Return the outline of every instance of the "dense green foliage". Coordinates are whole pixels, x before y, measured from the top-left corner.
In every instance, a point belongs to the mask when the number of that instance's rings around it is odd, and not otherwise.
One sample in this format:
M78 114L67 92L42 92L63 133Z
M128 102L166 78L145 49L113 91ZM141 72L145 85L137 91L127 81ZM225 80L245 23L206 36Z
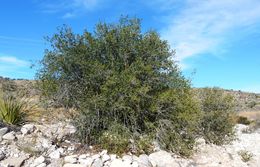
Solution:
M125 146L127 151L130 149L139 149L145 146L151 145L153 140L157 139L164 148L181 153L179 147L193 147L194 134L198 123L199 109L193 98L189 83L182 75L177 66L173 61L174 55L166 41L160 39L159 35L154 31L142 33L139 19L135 19L121 18L118 24L98 23L93 34L86 31L81 35L73 33L70 28L66 27L61 28L59 32L49 39L53 49L47 50L44 58L41 63L42 67L39 72L38 76L43 94L49 98L53 98L57 105L77 108L79 112L74 122L78 129L79 135L82 141L92 144L111 143L107 148L116 149L111 151L122 152L116 145ZM174 134L169 137L167 136L169 129ZM129 139L134 140L129 146ZM121 143L117 139L122 139ZM178 144L183 141L181 145Z
M121 18L117 24L111 24L101 23L97 24L93 33L86 31L82 34L76 34L66 26L59 29L58 33L48 39L52 48L46 51L44 58L41 62L41 68L38 73L39 84L44 96L54 101L57 106L71 107L75 108L80 112L72 119L78 130L77 134L81 141L108 149L110 152L121 153L130 151L134 153L147 153L153 150L153 141L157 142L161 148L183 155L190 155L196 139L200 133L201 124L203 127L203 134L212 142L211 131L214 131L213 136L221 135L229 131L225 131L225 127L220 127L220 122L227 121L229 114L215 114L215 112L225 113L229 103L224 101L229 99L225 97L219 101L213 101L220 96L212 97L210 92L205 94L202 104L204 113L203 122L201 122L202 114L198 103L195 99L188 80L184 78L174 60L174 52L170 50L167 41L161 40L159 35L155 31L141 32L140 19ZM215 120L211 118L220 118Z
M201 124L202 133L206 141L207 142L217 144L223 144L228 142L232 140L234 136L234 133L233 128L235 123L235 119L233 111L234 104L234 100L232 96L228 94L226 94L223 90L216 88L206 88L201 91L200 96L202 107L203 114L203 118Z

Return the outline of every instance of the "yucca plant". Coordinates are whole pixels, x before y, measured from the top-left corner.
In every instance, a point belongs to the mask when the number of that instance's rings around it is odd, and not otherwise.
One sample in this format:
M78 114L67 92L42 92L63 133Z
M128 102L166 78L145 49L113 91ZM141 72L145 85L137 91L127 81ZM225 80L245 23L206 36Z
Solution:
M25 111L27 108L27 103L25 103L21 101L16 100L14 97L10 96L5 98L0 98L0 120L5 123L11 125L17 125L21 124L24 120L25 116Z

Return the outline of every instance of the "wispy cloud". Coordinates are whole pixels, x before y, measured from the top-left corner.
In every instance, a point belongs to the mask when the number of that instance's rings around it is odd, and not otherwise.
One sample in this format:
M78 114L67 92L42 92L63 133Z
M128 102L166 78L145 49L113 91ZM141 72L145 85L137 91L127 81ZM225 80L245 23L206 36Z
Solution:
M21 67L28 67L30 66L30 62L23 60L17 58L13 56L0 56L0 65L3 66L7 66L9 65Z
M43 12L48 13L60 13L64 16L61 17L65 19L75 17L82 13L82 12L91 11L101 6L100 3L100 2L104 0L59 0L53 1L49 0L45 1L39 0L38 2L43 9Z
M162 29L161 33L164 38L169 41L171 46L176 49L177 57L180 62L187 58L201 54L208 53L214 54L217 50L218 54L225 49L224 45L233 37L235 36L235 32L240 32L249 27L252 27L260 23L260 0L207 0L203 1L193 0L186 0L181 9L176 12L169 12L168 8L166 9L165 4L170 3L166 0L164 4L162 0L156 0L161 2L162 10L167 10L167 14L166 19L168 26ZM169 2L174 6L174 2L178 0L172 0Z
M43 41L41 40L32 39L26 38L15 37L9 36L4 36L0 35L0 40L6 40L19 41L26 42L39 43L43 43Z

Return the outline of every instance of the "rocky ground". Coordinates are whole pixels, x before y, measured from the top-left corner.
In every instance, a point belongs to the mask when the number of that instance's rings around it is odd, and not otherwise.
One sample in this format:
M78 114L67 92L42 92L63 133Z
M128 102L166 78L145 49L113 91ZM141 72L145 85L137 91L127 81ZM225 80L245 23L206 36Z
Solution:
M237 139L231 144L223 146L218 146L205 143L203 139L198 139L197 151L191 158L186 159L162 150L157 150L153 153L149 155L143 154L139 156L128 154L121 157L113 154L108 154L106 150L99 152L95 152L92 147L86 147L68 139L73 139L73 136L76 130L73 126L66 122L62 122L54 124L26 124L20 129L16 129L9 127L0 127L0 167L14 166L15 167L23 166L28 167L103 167L101 166L110 167L179 167L227 167L243 167L247 166L254 167L260 166L260 130L250 131L246 125L237 125L236 127Z

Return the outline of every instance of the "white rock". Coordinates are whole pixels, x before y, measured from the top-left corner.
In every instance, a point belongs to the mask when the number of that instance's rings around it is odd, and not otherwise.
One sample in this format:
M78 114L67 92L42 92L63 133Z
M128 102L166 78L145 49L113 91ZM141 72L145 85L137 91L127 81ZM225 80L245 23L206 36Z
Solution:
M134 161L138 161L140 159L135 155L132 156L133 160Z
M69 134L73 134L77 131L76 130L75 126L71 125L66 125L65 127L66 131L67 129Z
M47 166L46 163L42 163L37 166L38 167L46 167Z
M153 153L149 155L149 160L151 163L153 167L171 167L178 166L178 164L175 160L171 155L171 154L165 151L159 151L154 153Z
M67 150L70 151L74 151L75 150L75 146L69 146Z
M131 166L134 167L139 167L138 162L134 161ZM142 167L144 166L139 166Z
M41 157L36 158L31 166L31 167L35 167L41 165L43 162L44 164L45 158L43 156L39 156ZM45 163L45 165L46 165L46 164Z
M4 167L5 165L9 167L9 166L16 167L20 167L23 163L28 157L24 155L19 156L21 157L16 158L12 157L8 157L8 158L2 161L1 160L1 165L2 163Z
M51 141L45 138L39 138L39 141L42 147L45 148L50 148L52 144Z
M68 164L63 165L63 167L86 167L84 165L80 164L72 164L66 163Z
M62 155L64 153L64 149L63 148L59 148L57 149Z
M132 167L132 166L129 160L125 161L123 161L123 167Z
M201 138L198 138L196 141L196 144L199 146L207 144L206 143L205 139Z
M116 154L110 154L110 157L111 161L115 160L117 156Z
M103 163L103 166L108 166L108 167L112 164L111 163L110 161L107 161Z
M95 154L93 155L92 156L92 157L94 160L100 158L100 155L99 154Z
M108 151L107 150L103 150L100 154L101 156L105 154L107 154Z
M15 134L12 130L12 132L6 133L2 138L6 140L14 140L15 138Z
M133 161L133 157L129 155L124 155L122 158L123 161L126 161L131 163Z
M18 158L19 156L19 154L18 153L14 153L13 156L14 157Z
M7 127L3 127L5 128L1 128L0 131L0 137L1 137L7 133L8 129Z
M71 163L72 164L77 163L77 155L71 155L69 156L65 156L64 158L64 162L67 163Z
M149 157L145 154L143 154L139 156L138 160L138 164L142 167L152 167L152 165L150 161L149 162Z
M58 149L49 154L49 157L52 159L58 159L62 156L60 155L63 154L63 149L61 148Z
M80 164L82 164L86 166L86 167L90 167L92 164L94 160L93 158L89 157L85 158L87 159L80 159L78 160Z
M101 159L100 158L96 158L98 159L95 159L92 165L92 167L102 167L103 165L103 163Z
M78 158L81 159L85 159L91 155L88 154L82 154L81 156L80 154Z
M24 134L25 135L33 132L35 128L35 126L31 124L25 124L27 125L23 125L21 129L22 134Z
M124 167L124 164L122 160L118 159L114 159L111 163L110 167Z
M110 160L110 156L106 154L105 153L102 157L102 161L103 163Z
M0 150L0 161L4 159L6 156L4 152L5 151Z

